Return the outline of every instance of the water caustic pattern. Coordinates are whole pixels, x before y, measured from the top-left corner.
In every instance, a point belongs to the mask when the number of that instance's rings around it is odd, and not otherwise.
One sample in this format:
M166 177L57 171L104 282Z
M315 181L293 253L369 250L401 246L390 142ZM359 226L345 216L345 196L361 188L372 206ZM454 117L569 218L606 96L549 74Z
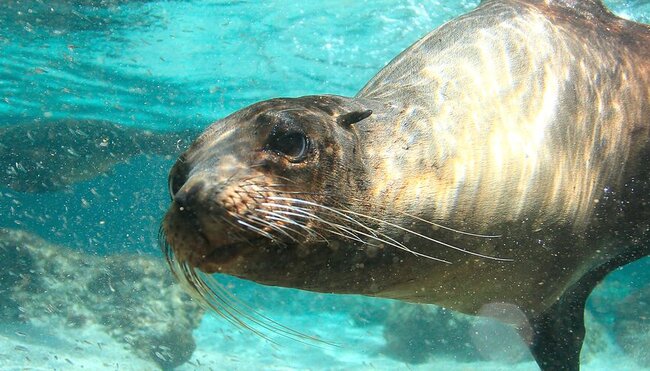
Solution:
M500 204L513 202L518 206L509 208L508 219L516 220L536 209L547 214L545 220L577 219L582 225L593 208L594 195L605 187L604 180L610 179L617 165L626 161L625 155L635 144L616 134L632 124L643 138L645 120L638 111L626 116L622 104L639 105L647 98L632 94L649 86L648 74L634 68L634 60L613 50L604 57L589 47L604 40L596 40L588 47L566 27L554 25L546 16L538 15L517 19L503 27L499 17L490 14L485 16L473 15L464 17L454 29L446 25L435 37L444 38L451 34L463 40L475 40L473 44L435 45L394 64L375 77L376 85L372 82L356 96L363 98L390 100L406 92L411 99L407 110L398 118L391 137L400 142L402 149L390 145L382 146L384 163L379 165L386 176L385 185L373 190L389 198L433 194L422 189L449 190L450 194L420 201L434 204L438 220L453 221L456 226L478 212L486 222L495 219ZM400 81L400 89L378 91L386 82ZM578 108L580 101L592 102L594 109L586 113ZM593 138L593 145L571 154L583 142L585 138ZM576 123L565 130L553 125L558 121L570 121ZM415 51L425 43L431 45L435 41L424 39L412 46ZM580 194L559 191L563 189L585 190ZM553 55L571 55L569 63ZM512 183L497 189L493 185L505 181ZM477 34L474 24L482 24L484 28ZM602 70L600 65L614 65L614 69ZM543 188L548 194L531 196ZM511 190L509 194L496 193L501 189ZM403 179L414 184L399 185ZM607 125L595 125L606 118ZM433 159L429 165L420 159ZM553 187L542 187L550 181ZM422 84L433 79L434 84ZM486 22L485 17L497 18ZM403 176L418 173L417 177ZM467 31L459 35L459 28Z
M0 169L0 368L91 369L307 369L537 369L527 349L511 327L432 306L418 306L352 296L333 296L258 286L229 277L215 276L227 291L217 293L236 305L225 316L263 322L271 330L304 340L302 333L326 341L315 345L258 336L208 315L198 324L201 312L179 293L169 294L170 277L157 246L158 227L169 204L167 173L176 158L207 124L251 103L268 98L327 93L352 96L399 52L445 21L473 9L478 1L359 1L289 2L73 0L11 0L0 3ZM570 71L549 62L558 49L575 47L569 38L566 45L551 45L541 35L552 27L540 18L527 34L508 33L508 40L488 32L465 36L475 39L472 57L461 63L441 55L435 69L424 65L412 75L392 75L388 69L382 78L404 81L407 88L418 92L417 78L424 76L442 82L433 101L414 102L402 113L404 122L430 103L440 108L435 122L422 127L393 125L395 142L382 147L429 151L434 159L458 161L455 166L445 166L448 194L436 208L446 221L464 217L449 213L452 209L488 213L504 202L515 203L510 219L542 209L558 218L580 218L590 212L590 192L562 198L559 190L568 188L600 190L604 185L592 182L590 169L580 167L594 148L557 163L556 173L544 173L542 164L559 160L556 146L542 136L566 76L589 70L594 59L583 52ZM584 369L638 369L649 366L649 263L647 258L612 274L592 295L586 309L587 339L582 354ZM593 90L589 83L619 79L627 65L609 75L591 76L576 87L593 102L593 112L575 118L578 123L570 133L552 133L578 141L583 137L609 137L628 121L621 111L609 110L612 126L597 131L588 124L608 108L632 104L631 97ZM397 187L403 174L422 164L406 164L395 150L380 157L386 162L376 164L386 175L385 184L372 188L378 199L425 195L430 182L426 171ZM498 121L513 126L493 131L489 137L475 139L473 131L457 132L452 124L456 110L444 103L461 94L468 99L457 104L470 107L495 97L509 97L509 101L491 109L464 110L477 128ZM500 196L486 191L515 154L527 157L511 181L514 193ZM623 0L606 3L616 14L642 22L650 23L650 4L644 1ZM494 173L481 173L481 167L454 151L465 140L487 148ZM472 178L483 180L473 194L485 195L483 210L457 206L468 202L452 189ZM520 324L522 315L510 307L484 307L480 313ZM602 145L613 150L601 171L612 171L622 160L615 155L625 142ZM435 136L445 146L418 148L413 133ZM374 99L397 92L375 92L372 81L360 95ZM539 184L551 182L548 194L528 203ZM513 54L528 56L505 68L500 61ZM530 81L512 80L513 72L530 71ZM630 86L649 83L631 75L621 80ZM469 84L488 88L469 93L458 90ZM520 118L532 127L512 131ZM123 261L137 262L147 268L139 272ZM538 107L526 105L533 97L544 103ZM585 176L565 177L570 172L584 172ZM449 76L464 76L466 81L451 80Z

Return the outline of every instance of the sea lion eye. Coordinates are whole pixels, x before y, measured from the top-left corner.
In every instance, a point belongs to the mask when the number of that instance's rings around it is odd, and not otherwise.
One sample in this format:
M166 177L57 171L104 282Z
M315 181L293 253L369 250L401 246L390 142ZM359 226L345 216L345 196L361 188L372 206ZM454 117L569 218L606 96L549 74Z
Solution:
M290 132L272 137L267 147L278 154L286 156L290 162L299 162L305 159L309 151L310 141L305 135L299 132Z

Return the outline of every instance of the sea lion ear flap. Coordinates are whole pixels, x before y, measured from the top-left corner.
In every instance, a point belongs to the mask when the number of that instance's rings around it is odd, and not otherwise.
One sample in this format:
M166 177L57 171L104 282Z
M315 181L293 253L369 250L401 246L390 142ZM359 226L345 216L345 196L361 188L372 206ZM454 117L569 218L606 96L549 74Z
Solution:
M352 125L359 122L368 117L372 114L372 110L363 110L359 111L354 111L343 114L338 116L336 120L338 124L347 129Z

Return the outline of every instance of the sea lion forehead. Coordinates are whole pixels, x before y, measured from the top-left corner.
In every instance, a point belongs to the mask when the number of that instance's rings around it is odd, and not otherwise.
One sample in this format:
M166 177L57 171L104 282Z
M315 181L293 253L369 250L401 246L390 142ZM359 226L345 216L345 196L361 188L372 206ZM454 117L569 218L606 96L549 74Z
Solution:
M296 98L278 98L257 103L243 110L237 115L233 115L235 120L235 126L247 126L259 135L268 131L277 129L286 130L296 129L300 132L310 128L315 129L337 123L335 118L345 111L342 107L343 101L337 97L321 96L309 96Z
M344 106L346 102L344 98L338 96L326 95L312 95L293 98L276 98L260 102L250 106L246 109L242 119L250 119L262 115L288 113L292 112L305 114L310 113L317 115L335 116L345 111Z

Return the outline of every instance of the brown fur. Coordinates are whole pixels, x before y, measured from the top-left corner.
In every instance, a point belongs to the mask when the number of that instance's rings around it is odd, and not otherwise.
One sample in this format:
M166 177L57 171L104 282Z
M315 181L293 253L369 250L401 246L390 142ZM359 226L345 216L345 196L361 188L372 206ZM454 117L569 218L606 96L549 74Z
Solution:
M269 284L326 292L363 294L440 305L473 314L492 303L516 304L536 325L541 339L544 322L534 322L556 310L560 298L590 289L607 271L648 253L650 244L650 57L649 27L613 17L598 1L484 1L476 10L437 29L400 54L353 98L322 96L261 102L215 123L179 161L171 174L173 203L163 223L168 242L179 261L209 273L222 272ZM290 128L305 133L315 145L304 161L294 162L267 147L273 132ZM542 366L552 351L532 346ZM340 116L363 118L351 125L340 125Z

